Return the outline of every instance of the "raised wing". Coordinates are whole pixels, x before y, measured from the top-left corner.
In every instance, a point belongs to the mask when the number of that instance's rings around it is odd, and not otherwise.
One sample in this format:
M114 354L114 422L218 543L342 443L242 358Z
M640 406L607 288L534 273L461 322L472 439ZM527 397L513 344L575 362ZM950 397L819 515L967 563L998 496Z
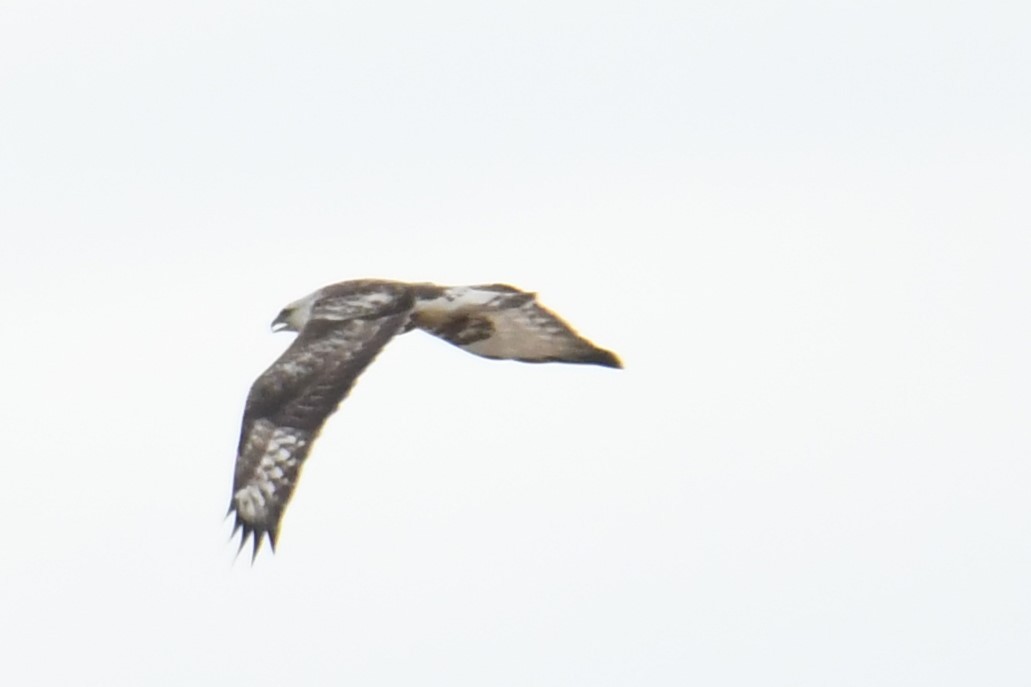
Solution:
M492 359L511 359L526 362L558 362L592 364L618 368L623 366L615 353L598 347L583 337L556 315L537 303L535 294L521 291L511 286L495 284L464 287L422 287L417 289L418 298L412 320L413 325L439 337L473 354Z
M329 294L314 303L311 317L287 351L254 382L247 399L238 451L230 512L236 511L235 530L242 530L240 548L253 535L253 557L257 554L266 533L274 549L283 512L294 490L302 464L324 423L346 396L358 377L390 339L400 331L409 317L413 303L412 295L405 290L369 289Z

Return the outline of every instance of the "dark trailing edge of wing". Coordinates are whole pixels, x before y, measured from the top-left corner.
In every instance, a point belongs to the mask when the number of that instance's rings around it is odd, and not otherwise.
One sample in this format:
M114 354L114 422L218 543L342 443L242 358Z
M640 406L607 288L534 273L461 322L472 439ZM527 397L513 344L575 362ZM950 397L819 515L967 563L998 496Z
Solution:
M603 349L597 349L588 353L574 357L560 357L522 358L501 358L484 355L480 356L497 360L514 360L518 362L539 364L557 362L571 364L586 364L603 366L608 368L623 369L623 365L620 359L613 352Z

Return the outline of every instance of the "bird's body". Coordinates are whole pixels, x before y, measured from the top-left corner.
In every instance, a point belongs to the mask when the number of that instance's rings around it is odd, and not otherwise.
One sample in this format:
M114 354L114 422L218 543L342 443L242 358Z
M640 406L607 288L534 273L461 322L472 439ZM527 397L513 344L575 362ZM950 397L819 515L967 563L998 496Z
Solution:
M358 377L393 336L419 328L480 357L536 362L563 362L622 367L615 354L592 345L556 316L537 304L535 295L503 284L451 287L378 280L357 280L328 285L285 307L273 323L273 329L299 332L293 343L253 384L246 402L238 451L230 512L236 511L236 529L242 529L241 549L253 535L255 556L266 534L274 548L280 521L297 482L300 468L324 422L346 396Z

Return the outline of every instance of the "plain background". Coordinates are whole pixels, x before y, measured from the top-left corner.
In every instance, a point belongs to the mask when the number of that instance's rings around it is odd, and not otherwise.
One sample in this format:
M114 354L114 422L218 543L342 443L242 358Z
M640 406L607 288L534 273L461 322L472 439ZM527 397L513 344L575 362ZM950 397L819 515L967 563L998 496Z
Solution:
M0 5L0 311L3 315L0 682L12 685L664 685L861 686L1026 685L1031 683L1031 479L1028 393L1031 136L1029 12L1021 2L461 2L4 0ZM394 340L324 429L285 518L278 553L235 561L226 512L243 400L252 381L290 341L267 327L282 305L328 282L367 276L452 283L509 282L532 291L590 338L622 355L627 369L486 362L417 332Z

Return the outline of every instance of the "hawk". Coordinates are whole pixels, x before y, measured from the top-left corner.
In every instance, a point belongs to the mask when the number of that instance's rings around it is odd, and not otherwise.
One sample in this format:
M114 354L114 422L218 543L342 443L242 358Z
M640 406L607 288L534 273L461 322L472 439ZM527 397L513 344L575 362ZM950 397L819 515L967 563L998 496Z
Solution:
M292 344L252 385L245 404L229 513L236 512L234 531L241 530L240 551L253 536L253 560L266 536L275 549L281 518L298 481L300 469L324 423L348 394L359 376L394 335L421 329L473 354L487 358L535 362L564 362L622 368L616 354L598 347L576 333L567 323L537 303L536 294L505 285L448 286L367 279L330 284L286 306L273 321L272 330L298 332Z

